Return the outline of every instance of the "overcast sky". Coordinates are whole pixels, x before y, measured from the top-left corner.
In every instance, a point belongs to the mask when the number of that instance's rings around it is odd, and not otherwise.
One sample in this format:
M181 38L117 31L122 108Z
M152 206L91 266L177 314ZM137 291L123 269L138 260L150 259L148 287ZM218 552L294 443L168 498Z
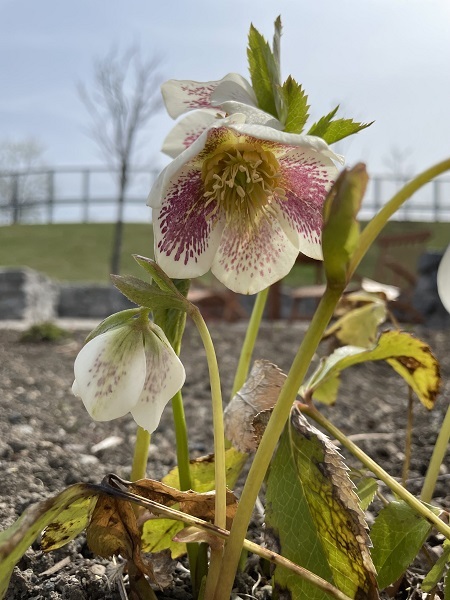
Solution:
M272 39L274 18L280 13L283 21L282 56L283 77L291 74L302 84L309 95L313 120L321 116L337 103L343 106L343 115L366 121L376 120L374 125L337 148L346 155L348 165L363 159L373 174L386 170L384 163L394 147L407 157L406 163L415 173L450 155L450 0L284 0L280 1L230 0L215 3L210 0L76 0L0 0L0 140L34 137L46 147L45 159L48 165L86 165L102 162L96 146L84 132L89 119L76 91L76 82L91 82L94 59L104 56L115 42L122 48L139 41L145 55L155 53L162 57L164 78L194 79L200 81L219 79L228 72L237 72L247 76L246 39L251 21L268 38ZM162 114L151 124L152 140L141 156L142 162L158 155L162 140L171 126L171 120Z

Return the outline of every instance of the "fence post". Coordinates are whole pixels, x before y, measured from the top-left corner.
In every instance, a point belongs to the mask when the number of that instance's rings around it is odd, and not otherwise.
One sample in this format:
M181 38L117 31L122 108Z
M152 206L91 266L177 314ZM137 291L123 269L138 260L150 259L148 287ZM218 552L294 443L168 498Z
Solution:
M11 212L12 224L18 224L20 220L19 192L19 175L20 174L16 173L11 174L12 179L11 192Z
M54 199L54 172L55 171L51 170L47 172L47 189L48 193L47 204L47 222L51 224L53 223Z
M83 223L89 223L89 212L90 190L90 171L91 170L87 169L83 171L83 183L82 187L83 189L82 193L83 195L82 199L83 205Z
M439 221L440 210L441 206L440 207L441 201L440 194L441 188L439 180L436 179L432 182L433 186L433 221Z
M381 192L380 178L378 177L374 177L373 180L373 184L374 184L373 188L374 192L373 202L374 206L374 213L378 212L381 206L381 196L380 192Z

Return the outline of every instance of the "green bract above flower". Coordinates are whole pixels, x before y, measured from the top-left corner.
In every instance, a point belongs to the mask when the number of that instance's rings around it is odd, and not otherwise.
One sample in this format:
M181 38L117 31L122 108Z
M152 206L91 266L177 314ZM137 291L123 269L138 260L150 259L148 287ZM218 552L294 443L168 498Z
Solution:
M245 115L235 114L225 119L217 120L162 172L150 193L148 203L153 209L156 261L171 278L191 278L204 274L210 269L219 280L230 289L240 293L253 294L282 278L291 270L299 251L313 258L321 258L322 207L326 194L337 174L337 169L333 161L339 159L320 138L287 133L262 125L247 123Z
M172 118L176 118L189 111L195 111L183 119L170 131L163 144L163 152L174 158L188 147L210 126L219 118L238 113L246 116L247 120L253 123L269 126L279 130L283 129L282 124L271 115L257 108L256 96L249 82L239 74L231 73L219 81L199 82L184 80L170 80L164 83L161 89L167 111Z
M449 245L440 263L438 271L437 280L438 293L443 304L447 311L450 313L450 245Z
M157 428L164 408L167 403L183 385L185 378L184 368L162 330L153 323L143 323L141 319L136 319L126 324L103 333L94 338L83 347L77 357L74 365L75 379L72 390L75 395L81 398L92 419L99 421L108 421L122 416L130 412L138 425L150 432Z

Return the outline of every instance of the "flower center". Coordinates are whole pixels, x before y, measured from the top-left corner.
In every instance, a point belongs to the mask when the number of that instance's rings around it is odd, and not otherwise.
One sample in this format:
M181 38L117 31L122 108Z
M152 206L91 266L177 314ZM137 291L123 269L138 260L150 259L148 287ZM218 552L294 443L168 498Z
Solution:
M262 219L270 219L275 213L273 205L274 197L278 199L285 199L285 191L279 186L281 171L278 161L272 152L264 149L260 146L246 142L226 143L219 147L211 157L205 160L202 169L202 176L205 190L204 196L207 200L207 205L214 202L216 206L209 217L214 217L217 213L225 214L227 223L233 222L244 229L257 227Z

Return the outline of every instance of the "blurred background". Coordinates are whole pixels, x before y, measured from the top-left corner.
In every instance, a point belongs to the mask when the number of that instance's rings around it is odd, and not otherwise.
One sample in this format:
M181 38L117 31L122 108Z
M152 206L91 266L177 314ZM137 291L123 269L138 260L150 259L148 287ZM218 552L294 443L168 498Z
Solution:
M287 0L277 3L266 0L228 0L225 4L199 0L188 2L153 2L105 0L66 3L47 0L0 0L0 70L3 76L0 97L0 266L28 265L58 280L107 281L110 271L137 272L130 253L152 254L151 211L145 203L151 183L168 160L159 149L173 122L165 113L159 97L159 83L171 78L205 81L219 79L231 71L247 76L246 44L250 22L270 41L276 16L281 13L283 28L281 51L282 75L297 78L310 97L310 124L340 103L340 116L376 122L368 129L334 146L350 166L361 160L368 165L371 181L360 217L367 220L407 179L450 155L450 124L449 113L450 3L446 0L364 0L322 0L316 3ZM429 232L420 249L441 252L450 239L450 174L430 183L400 211L387 233ZM127 146L128 121L123 119L124 106L131 113L137 97L143 104L141 117L133 126L133 144ZM370 256L366 273L373 276L377 257ZM117 221L123 222L119 250L117 246ZM304 272L306 283L315 275ZM402 254L411 256L407 247Z

